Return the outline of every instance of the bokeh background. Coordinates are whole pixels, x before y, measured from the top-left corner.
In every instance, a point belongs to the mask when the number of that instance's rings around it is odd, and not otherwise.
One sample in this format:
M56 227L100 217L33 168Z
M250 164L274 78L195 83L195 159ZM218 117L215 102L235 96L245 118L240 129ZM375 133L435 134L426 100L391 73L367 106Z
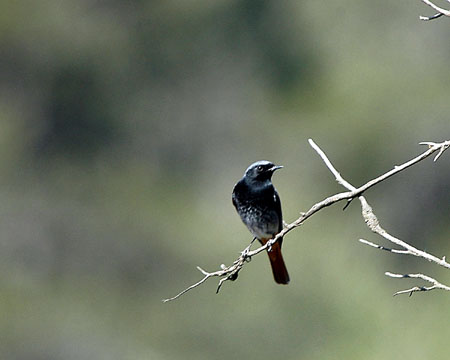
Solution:
M212 270L235 259L251 238L231 205L231 189L251 162L264 158L285 166L274 178L288 223L324 197L342 190L306 141L311 137L324 149L345 178L357 186L426 150L417 142L447 140L450 135L450 42L450 22L445 18L426 23L417 16L434 13L419 1L377 1L161 0L4 1L0 6L0 357L7 360L136 359L439 359L448 357L450 297L442 291L392 298L392 293L417 283L386 278L384 271L424 272L449 284L449 274L426 261L379 252L358 243L359 238L382 242L364 226L357 201L343 213L341 204L323 210L285 238L284 255L292 279L289 287L274 284L266 255L255 257L234 283L227 282L218 296L214 279L170 304L161 302L201 278L196 265ZM429 159L370 190L366 195L384 226L395 235L438 256L450 255L450 162L446 153L436 164Z

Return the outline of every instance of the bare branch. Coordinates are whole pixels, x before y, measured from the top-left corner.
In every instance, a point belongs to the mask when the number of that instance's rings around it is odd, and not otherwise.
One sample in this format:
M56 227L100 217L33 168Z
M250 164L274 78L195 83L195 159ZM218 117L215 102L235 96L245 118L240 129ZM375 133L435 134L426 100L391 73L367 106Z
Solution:
M419 19L424 21L428 21L436 19L444 15L441 13L437 13L433 15L428 17L426 16L419 16Z
M403 241L391 235L385 230L381 226L372 208L368 203L364 196L359 196L362 209L362 215L366 224L370 230L378 234L389 241L405 249L403 250L392 249L379 245L375 244L366 240L360 239L361 243L383 250L393 253L402 254L408 254L423 258L436 263L450 270L450 263L446 262L445 256L441 259L426 252L418 249ZM421 142L420 145L428 145L429 149L428 151L407 162L402 165L394 167L394 169L362 186L358 190L372 183L377 183L382 181L392 175L407 168L429 156L434 152L439 151L434 160L435 162L450 145L449 141L441 143L427 142ZM320 148L310 140L310 143L321 157L326 165L335 177L337 182L348 189L355 191L353 186L343 179ZM424 291L431 290L435 288L442 288L446 286L439 283L435 280L422 274L421 277L427 281L432 280L437 283L432 287L415 287L413 291ZM399 292L400 293L410 292L410 290Z
M309 143L316 151L336 178L337 182L353 192L355 197L361 194L371 187L377 184L415 164L425 159L438 150L439 153L435 160L446 150L450 147L450 140L441 143L427 142L421 142L420 145L428 145L429 149L411 160L401 165L396 166L391 170L380 176L355 189L352 185L343 179L320 148L316 145L312 139L309 139Z
M436 147L440 148L438 153L433 160L435 162L437 161L444 151L448 149L450 147L450 143L448 141L439 144L432 142L422 142L418 144L423 145L428 145L429 148Z
M434 4L432 1L428 0L422 0L422 2L434 9L436 12L437 10L437 14L434 15L429 17L424 16L420 16L419 19L426 21L433 20L442 16L445 16L450 17L450 10L447 10L440 7ZM450 2L449 0L446 1Z
M222 285L225 281L230 280L234 281L237 277L238 273L241 269L246 261L248 261L251 259L248 255L253 241L242 251L241 255L231 266L227 267L222 264L221 266L221 270L213 272L208 272L197 265L197 269L205 276L201 280L192 285L185 289L175 296L170 298L164 299L163 302L165 303L176 299L183 295L187 292L199 286L207 280L212 277L221 277L216 293L218 293Z
M433 161L436 161L443 152L450 147L450 141L446 141L441 143L427 142L421 142L420 145L428 145L429 150L413 159L401 165L393 167L394 169L374 179L357 189L345 180L340 175L320 148L310 139L309 141L311 145L318 153L326 165L335 177L337 182L356 194L361 193L370 187L411 166L429 156L438 150L438 154ZM423 251L419 250L403 241L389 234L381 227L377 218L364 196L359 196L362 208L362 215L368 227L374 232L395 244L404 248L406 251L389 249L390 252L397 253L409 254L425 258L447 268L450 268L450 263L446 262L444 258L440 259ZM363 240L359 240L363 243L381 249L386 250L388 249Z
M356 188L346 181L334 167L326 155L312 139L309 139L308 142L319 155L322 159L326 165L333 174L334 175L337 182L346 188L352 191L356 191Z
M433 278L423 274L397 274L389 272L386 272L385 275L394 278L418 278L433 284L432 286L416 286L409 289L398 291L392 295L394 296L409 293L410 296L415 292L432 291L430 290L439 289L447 291L450 291L450 287L442 284Z
M204 276L201 280L187 288L174 297L163 300L165 302L177 299L187 292L197 287L213 276L221 278L216 292L218 292L225 281L232 280L236 280L239 272L246 263L250 261L252 257L264 251L270 251L273 244L294 229L300 226L310 217L324 208L343 200L350 201L358 196L361 203L363 217L370 229L392 242L406 249L404 250L398 250L390 249L362 240L365 244L395 253L410 254L423 257L430 261L433 261L447 268L450 268L450 264L445 261L445 258L441 259L417 249L402 241L388 234L379 224L378 220L362 194L371 187L421 161L438 151L438 155L434 158L435 162L443 152L450 147L450 140L440 143L428 142L420 143L428 145L429 149L423 153L409 161L401 165L397 166L393 169L357 188L345 180L335 168L322 150L316 145L312 139L308 139L310 144L323 160L328 168L335 177L337 182L350 191L338 193L328 197L312 206L307 212L301 213L299 218L290 224L286 224L281 232L263 245L254 250L251 250L252 242L242 251L238 259L234 261L231 266L222 265L220 270L213 272L208 272L198 267Z
M408 250L401 250L389 248L374 243L363 239L359 239L360 242L362 243L373 247L382 250L398 254L413 254Z
M424 251L420 250L405 242L391 235L379 225L378 219L376 217L372 209L363 196L359 198L362 206L362 212L366 223L370 229L374 232L378 234L387 240L405 249L404 254L408 254L423 258L431 262L435 262L435 263L448 269L450 269L450 263L445 261L445 257L439 258L428 253Z
M203 279L185 289L175 296L170 298L164 299L163 302L165 303L174 300L178 298L187 292L200 285L204 282L209 278L215 276L222 276L218 273L220 273L220 271L218 271L214 273L209 273L205 271L198 266L197 265L197 269L203 273L205 275Z

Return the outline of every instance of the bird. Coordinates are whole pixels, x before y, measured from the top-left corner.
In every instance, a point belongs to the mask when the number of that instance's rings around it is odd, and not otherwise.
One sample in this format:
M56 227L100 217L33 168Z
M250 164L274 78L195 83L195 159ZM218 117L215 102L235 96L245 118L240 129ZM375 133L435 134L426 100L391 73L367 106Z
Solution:
M232 196L232 202L238 213L242 221L255 238L263 245L269 240L275 237L283 228L282 212L280 198L271 180L273 173L277 170L284 167L265 160L261 160L250 165L246 170L243 177L237 182L233 189ZM267 250L275 282L279 284L288 284L290 279L281 253L282 237Z

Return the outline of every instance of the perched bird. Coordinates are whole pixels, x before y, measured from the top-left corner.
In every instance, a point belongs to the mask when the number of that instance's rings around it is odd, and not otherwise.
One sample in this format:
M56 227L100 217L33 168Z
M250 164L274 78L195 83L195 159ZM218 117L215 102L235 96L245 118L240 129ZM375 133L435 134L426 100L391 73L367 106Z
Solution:
M282 166L277 166L270 162L263 160L254 163L248 167L242 179L237 182L233 190L232 197L232 202L245 225L253 235L263 245L281 231L283 227L281 204L279 196L271 181L271 178L275 170L282 168ZM281 252L282 239L279 239L271 248L268 252L274 278L277 283L282 284L289 284L289 277Z

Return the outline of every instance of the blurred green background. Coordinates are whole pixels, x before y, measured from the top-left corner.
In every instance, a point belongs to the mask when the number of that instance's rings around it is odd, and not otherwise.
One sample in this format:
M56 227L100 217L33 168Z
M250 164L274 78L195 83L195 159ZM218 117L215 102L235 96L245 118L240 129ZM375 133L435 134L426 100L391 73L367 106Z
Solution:
M285 238L284 255L292 279L289 287L274 284L266 255L256 256L234 283L227 282L217 296L215 279L168 305L161 302L201 278L196 265L212 270L235 259L251 238L231 204L231 189L250 163L264 158L285 166L274 178L288 223L324 197L342 190L306 141L311 137L322 147L345 178L357 186L426 150L417 143L426 140L436 141L449 139L450 89L450 22L445 18L426 23L417 17L434 13L419 1L372 1L164 0L4 1L0 7L0 200L0 358L10 360L109 359L399 359L447 358L450 333L449 295L440 291L392 298L392 293L417 283L386 278L384 271L423 272L449 284L450 278L443 270L420 259L397 256L371 249L357 242L360 237L383 243L365 227L356 201L343 213L341 203L320 212ZM437 163L427 160L370 190L366 195L385 228L401 238L440 257L450 253L450 161L446 153Z

